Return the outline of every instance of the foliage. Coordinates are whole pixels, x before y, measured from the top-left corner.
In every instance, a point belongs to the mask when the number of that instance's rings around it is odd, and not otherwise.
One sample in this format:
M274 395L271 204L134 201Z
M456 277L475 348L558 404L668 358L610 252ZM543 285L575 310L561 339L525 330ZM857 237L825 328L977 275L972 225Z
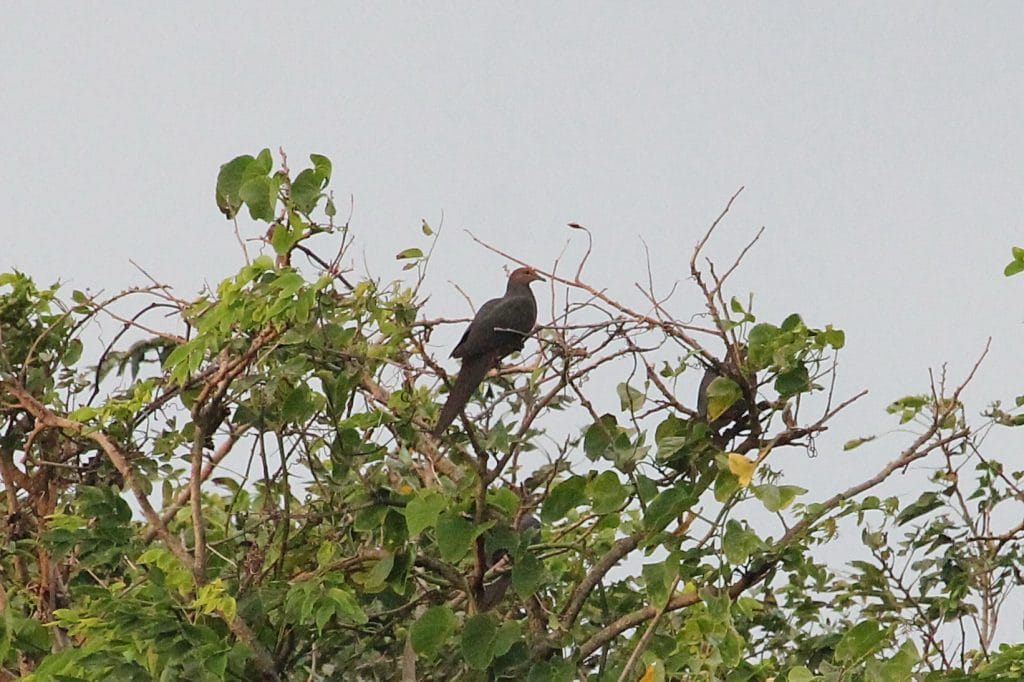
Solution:
M1004 599L1020 585L1021 541L1021 476L981 449L988 431L1022 425L1021 403L1006 411L997 403L972 427L957 387L934 381L926 394L895 400L889 411L915 434L876 474L828 497L787 482L776 453L801 448L814 455L815 440L856 396L834 403L835 356L847 342L843 331L790 315L779 321L758 319L751 303L724 296L724 277L696 265L717 220L692 254L690 274L707 308L705 327L674 319L654 291L646 291L652 312L642 314L582 279L585 259L572 279L549 273L565 300L564 313L537 332L537 350L489 381L474 400L472 415L437 441L428 434L447 375L429 348L432 330L451 321L427 318L419 292L431 251L413 246L396 254L416 281L387 283L357 278L341 267L352 241L348 224L336 225L329 159L316 154L296 176L265 151L225 163L216 182L216 204L231 221L243 214L262 224L263 251L212 289L186 301L158 282L107 298L40 287L23 273L0 274L0 470L4 483L0 594L0 679L69 680L624 679L825 680L1004 679L1022 674L1024 645L997 641L996 628ZM921 459L935 471L915 501L878 496L875 489ZM84 360L95 324L112 318L122 327L91 365ZM837 570L818 555L842 544L849 564ZM706 372L701 400L691 401L693 373ZM613 389L617 411L595 409ZM869 436L846 443L849 451L875 439Z
M1008 277L1024 271L1024 248L1018 247L1012 247L1012 261L1004 268L1004 275Z

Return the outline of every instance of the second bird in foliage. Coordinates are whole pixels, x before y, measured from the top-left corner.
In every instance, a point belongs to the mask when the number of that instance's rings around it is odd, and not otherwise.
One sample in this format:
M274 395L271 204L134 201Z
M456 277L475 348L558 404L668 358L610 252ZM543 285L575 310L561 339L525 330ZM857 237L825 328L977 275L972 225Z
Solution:
M544 279L531 267L520 267L510 274L504 296L487 301L479 309L450 356L462 360L461 370L449 393L434 430L434 435L440 435L462 410L489 370L497 366L503 357L523 348L526 338L532 331L537 319L537 304L529 284Z

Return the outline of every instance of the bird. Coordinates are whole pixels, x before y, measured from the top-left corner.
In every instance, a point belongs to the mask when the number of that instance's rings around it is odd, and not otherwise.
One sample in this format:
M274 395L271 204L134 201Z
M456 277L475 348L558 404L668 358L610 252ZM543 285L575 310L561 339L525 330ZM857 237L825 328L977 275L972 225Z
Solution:
M505 559L509 558L507 564L496 580L483 586L482 593L478 600L477 607L480 612L485 612L495 607L503 598L512 581L511 558L505 549L499 549L491 554L487 569L489 571ZM523 514L516 524L516 531L520 533L519 546L526 547L538 541L540 537L541 522L539 518L531 514Z
M462 363L460 371L449 393L433 431L434 436L440 436L462 410L489 370L497 366L504 357L523 348L526 338L532 331L537 319L537 304L529 284L535 281L545 281L532 267L521 267L511 271L504 296L487 301L479 309L458 343L451 353L451 357L461 359Z

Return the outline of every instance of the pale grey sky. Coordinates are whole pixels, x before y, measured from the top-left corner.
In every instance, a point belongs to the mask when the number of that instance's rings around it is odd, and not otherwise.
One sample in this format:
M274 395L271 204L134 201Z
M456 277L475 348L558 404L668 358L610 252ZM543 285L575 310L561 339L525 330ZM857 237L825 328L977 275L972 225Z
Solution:
M466 306L447 281L455 281L481 301L502 291L502 261L471 242L464 228L540 266L548 266L570 236L566 222L586 224L596 237L588 278L626 300L640 300L631 283L645 278L641 236L650 245L655 283L664 290L683 277L692 245L739 185L747 187L711 250L729 260L762 224L768 229L733 284L733 293L756 292L759 313L772 321L798 310L811 325L833 324L847 331L838 392L844 396L868 387L872 395L836 423L825 451L812 463L794 452L795 480L836 488L860 471L875 471L904 441L898 437L845 454L835 450L847 438L889 429L894 423L881 409L893 398L927 389L927 370L949 360L952 378L963 378L991 334L993 349L968 397L975 413L989 400L1024 394L1022 279L1001 277L1012 244L1024 244L1024 4L1020 3L465 3L307 4L22 3L5 5L0 37L0 131L2 135L3 265L80 288L116 290L141 280L129 257L185 294L233 272L241 259L234 236L213 203L218 165L239 154L283 146L297 168L311 151L331 156L339 204L352 194L358 247L375 276L397 276L396 251L423 242L419 219L446 225L427 283L431 315L463 315ZM680 318L696 312L700 303L685 284L673 304Z

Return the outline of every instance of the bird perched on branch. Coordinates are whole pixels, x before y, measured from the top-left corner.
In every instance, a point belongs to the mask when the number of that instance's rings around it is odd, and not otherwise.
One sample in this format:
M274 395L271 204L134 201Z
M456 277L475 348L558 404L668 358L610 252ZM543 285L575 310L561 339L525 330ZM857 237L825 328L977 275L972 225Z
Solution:
M497 366L502 359L513 352L523 348L526 338L532 331L537 319L537 304L529 285L533 282L545 280L531 267L520 267L510 274L504 296L487 301L479 309L461 339L452 352L451 357L462 359L461 370L449 393L433 432L436 437L442 434L464 407L489 370Z

